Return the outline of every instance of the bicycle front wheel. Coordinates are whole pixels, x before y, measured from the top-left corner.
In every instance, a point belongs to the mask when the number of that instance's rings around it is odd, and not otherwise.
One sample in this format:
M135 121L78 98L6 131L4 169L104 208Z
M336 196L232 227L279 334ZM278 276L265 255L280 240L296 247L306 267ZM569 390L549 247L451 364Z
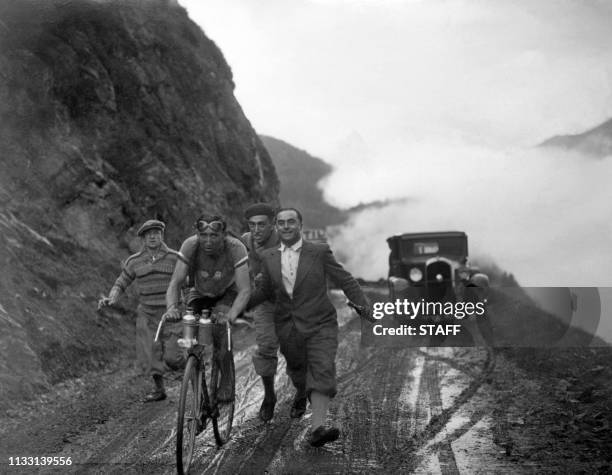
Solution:
M229 439L233 422L235 394L235 371L233 355L230 351L226 358L219 362L217 358L213 358L211 373L211 394L213 407L216 407L212 420L215 438L218 446L225 444Z
M187 361L184 373L180 394L177 422L176 449L176 456L177 470L179 474L188 473L193 459L196 435L202 431L201 409L201 393L202 375L198 358L194 355L190 355Z

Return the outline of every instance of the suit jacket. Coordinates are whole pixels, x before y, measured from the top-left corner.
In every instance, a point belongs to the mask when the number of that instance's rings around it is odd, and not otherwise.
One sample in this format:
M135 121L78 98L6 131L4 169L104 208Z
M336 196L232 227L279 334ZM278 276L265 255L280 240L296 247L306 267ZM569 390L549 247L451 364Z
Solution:
M250 305L255 305L268 298L276 303L275 316L277 326L293 321L300 332L306 335L312 334L322 327L337 326L337 313L327 294L327 278L344 291L345 295L352 301L359 305L367 305L367 300L356 280L336 260L329 246L324 243L314 243L303 240L292 298L288 295L282 282L281 269L281 252L277 247L265 250L261 255L262 261L262 286L254 292Z

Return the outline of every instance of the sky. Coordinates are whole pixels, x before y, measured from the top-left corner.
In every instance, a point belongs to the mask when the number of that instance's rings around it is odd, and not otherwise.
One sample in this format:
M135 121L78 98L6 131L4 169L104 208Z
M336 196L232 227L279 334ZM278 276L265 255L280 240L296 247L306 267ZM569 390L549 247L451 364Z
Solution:
M328 201L342 208L375 200L405 198L382 209L363 211L333 235L333 245L346 250L348 269L369 280L387 276L387 237L395 233L457 229L468 232L472 260L491 261L514 274L524 286L609 286L612 263L612 194L607 183L612 174L612 158L597 160L575 154L533 147L553 135L582 132L612 117L612 2L549 0L269 0L182 0L190 15L222 50L234 74L236 97L257 132L279 138L332 164L336 170L321 183Z

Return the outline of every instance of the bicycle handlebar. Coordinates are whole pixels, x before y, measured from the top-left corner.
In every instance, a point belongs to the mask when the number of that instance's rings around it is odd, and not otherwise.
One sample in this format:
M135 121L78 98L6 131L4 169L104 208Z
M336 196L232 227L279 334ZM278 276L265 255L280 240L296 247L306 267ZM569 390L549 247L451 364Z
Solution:
M228 326L228 331L231 326L240 326L245 325L250 328L254 328L254 324L247 320L242 318L237 318L232 324L228 321L226 322ZM157 342L163 325L165 323L166 319L165 315L160 319L155 336L154 342ZM228 338L228 344L232 345ZM229 339L229 331L228 332L228 337Z

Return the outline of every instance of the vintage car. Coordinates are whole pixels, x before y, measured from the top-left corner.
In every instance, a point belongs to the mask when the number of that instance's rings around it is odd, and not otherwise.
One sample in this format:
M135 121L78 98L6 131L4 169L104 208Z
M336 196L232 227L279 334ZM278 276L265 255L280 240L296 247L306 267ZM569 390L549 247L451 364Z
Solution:
M427 301L452 302L485 298L489 282L488 277L477 268L468 266L468 249L467 236L464 232L454 231L432 232L410 233L392 236L386 240L390 248L388 281L391 300L400 299L418 300L422 298Z

